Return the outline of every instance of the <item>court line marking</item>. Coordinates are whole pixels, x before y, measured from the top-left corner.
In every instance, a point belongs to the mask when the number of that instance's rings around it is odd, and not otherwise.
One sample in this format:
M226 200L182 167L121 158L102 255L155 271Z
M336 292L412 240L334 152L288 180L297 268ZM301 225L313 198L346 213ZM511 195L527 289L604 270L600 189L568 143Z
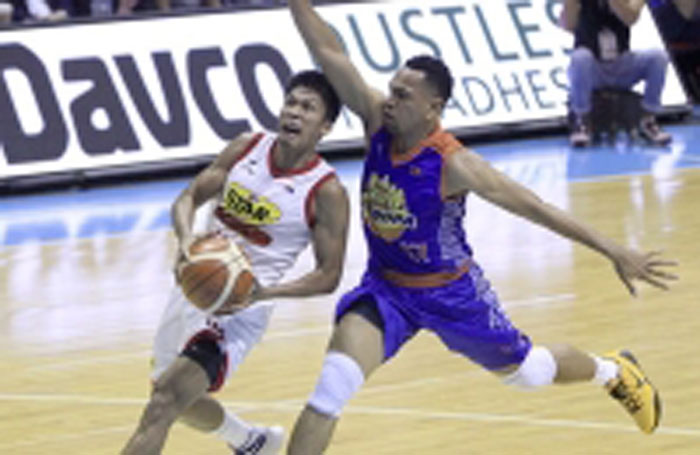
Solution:
M325 324L320 326L303 329L298 329L282 331L276 331L272 330L263 334L262 342L290 338L299 338L311 335L326 334L330 334L331 330L330 324Z
M86 365L118 363L140 358L149 359L152 353L150 348L127 353L122 353L104 356L97 353L93 356L86 358L53 363L45 363L24 369L30 372L56 370L63 370ZM330 326L326 325L307 329L283 331L276 333L271 333L264 335L263 341L307 336L326 333L330 334Z
M621 179L628 179L640 177L645 177L654 178L653 169L646 169L642 170L635 170L621 171L610 174L599 174L576 177L566 177L560 181L567 184L595 183L598 182L605 183ZM673 166L673 174L696 172L699 170L700 166L692 166L696 163L700 163L700 157L692 154L684 154L679 159L691 163L691 166L685 167ZM130 238L136 235L167 231L172 231L172 227L165 227L148 230L141 230L128 233L124 233L110 234L102 233L103 238L107 239L122 238ZM66 241L82 243L93 242L95 237L82 238L68 237L39 241L34 245L59 245L65 243ZM21 243L22 244L4 245L3 253L12 254L13 250L25 248L27 244ZM638 153L651 156L662 157L666 153L646 150ZM0 207L0 216L5 212L12 213L12 211L3 211ZM13 198L21 198L26 196L10 196ZM41 194L36 197L44 197ZM114 191L115 188L108 188Z
M65 361L53 363L44 363L30 367L25 370L30 372L63 370L86 365L118 363L134 359L141 358L148 359L151 355L151 350L147 349L128 353L122 353L104 356L97 353L93 356L86 358ZM282 330L280 331L270 330L263 335L262 343L269 341L274 341L282 339L297 338L308 336L324 334L330 335L331 331L331 324L325 324L304 329ZM502 300L502 306L506 309L527 306L532 306L545 305L554 302L561 302L574 300L577 295L569 293L565 293L531 297L533 298Z
M350 406L345 410L354 414L384 415L421 418L428 418L446 420L471 421L486 423L506 423L523 425L577 429L594 429L619 432L638 433L640 431L631 425L625 425L610 423L579 420L559 419L543 419L525 415L504 415L480 413L436 411L405 408L361 406ZM661 426L655 433L676 436L700 437L700 429L676 427L665 427Z
M637 433L640 431L630 425L625 425L603 422L563 419L546 419L525 415L505 415L481 413L427 410L399 407L378 407L372 406L350 405L345 408L344 413L364 415L381 415L423 419L427 418L444 420L469 421L484 423L506 423L542 427L552 427L582 430L591 429L616 432ZM40 402L64 402L74 404L124 406L145 405L145 399L125 398L104 398L91 396L59 394L55 395L27 394L0 394L0 401L17 402L21 401ZM283 400L270 402L250 401L222 401L224 405L234 408L240 414L252 411L270 410L275 411L298 413L304 404L303 400ZM662 426L654 433L672 436L700 437L700 428L691 428ZM1 449L8 445L0 445Z
M96 351L91 357L52 363L45 363L24 369L26 371L33 372L38 371L59 370L86 365L93 365L97 363L103 364L112 363L118 363L138 358L149 359L152 353L150 348L132 352L107 355L102 355ZM325 325L305 329L299 329L275 332L269 332L265 334L262 342L288 338L300 337L326 333L330 334L330 325Z
M575 300L578 295L571 293L565 293L561 294L546 295L523 299L501 299L501 305L506 309L525 306L536 306L556 302L561 302Z
M38 438L9 443L0 443L0 450L4 451L12 449L24 448L44 444L49 445L57 442L83 439L92 436L97 436L105 434L123 433L126 434L131 431L136 427L136 422L133 423L135 424L110 427L92 430L88 430L75 433L63 434L59 434L49 437Z
M62 370L87 365L115 363L119 363L139 358L150 359L152 352L150 348L127 353L122 353L104 356L97 353L93 356L87 358L51 363L45 363L24 369L30 372L56 370ZM319 326L306 329L299 329L275 332L268 332L263 336L262 343L266 341L272 341L280 339L295 338L326 333L330 334L331 326L324 324L323 326Z
M77 367L86 365L105 364L114 364L138 358L149 358L151 354L151 349L142 350L134 351L134 352L114 354L106 356L102 356L97 353L93 355L79 359L52 363L44 363L24 369L24 372L31 372L69 369L72 367Z

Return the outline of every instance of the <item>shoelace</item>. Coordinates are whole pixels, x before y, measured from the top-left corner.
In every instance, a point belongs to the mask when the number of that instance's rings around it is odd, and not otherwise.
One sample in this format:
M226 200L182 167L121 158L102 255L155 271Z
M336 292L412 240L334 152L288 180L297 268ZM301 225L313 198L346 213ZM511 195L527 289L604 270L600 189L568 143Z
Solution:
M658 136L660 132L660 128L656 122L652 120L647 120L649 121L644 121L642 124L642 128L647 131L650 136L654 137Z
M259 434L252 436L253 439L249 443L247 442L241 447L235 451L235 455L253 455L257 454L264 445L266 441L266 438L264 434Z
M643 405L641 397L632 391L624 381L620 380L620 382L611 389L610 393L615 399L619 400L630 413L636 413L642 409Z

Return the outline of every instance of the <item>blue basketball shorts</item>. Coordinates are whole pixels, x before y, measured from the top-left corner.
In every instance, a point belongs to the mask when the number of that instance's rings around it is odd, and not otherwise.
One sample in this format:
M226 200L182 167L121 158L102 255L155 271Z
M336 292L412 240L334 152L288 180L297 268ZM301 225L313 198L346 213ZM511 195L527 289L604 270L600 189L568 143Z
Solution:
M420 330L425 329L434 332L450 350L461 353L476 363L489 370L497 370L521 363L532 346L530 339L514 327L502 309L495 293L477 265L473 264L468 273L444 286L433 288L409 288L397 286L370 272L366 272L358 286L344 295L338 303L335 316L336 323L359 301L374 302L383 322L384 355L385 361L394 356L404 344Z

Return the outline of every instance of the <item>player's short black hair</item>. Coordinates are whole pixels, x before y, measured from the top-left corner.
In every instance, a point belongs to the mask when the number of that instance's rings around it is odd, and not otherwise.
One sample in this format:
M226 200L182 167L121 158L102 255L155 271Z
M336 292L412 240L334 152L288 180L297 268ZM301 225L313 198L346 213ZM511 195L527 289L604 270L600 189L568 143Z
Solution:
M421 55L410 58L406 63L405 66L414 70L425 72L427 83L434 88L445 103L451 98L454 81L449 69L440 59L427 55Z
M337 93L324 74L315 70L307 70L294 74L285 88L285 94L289 94L293 89L299 86L305 87L315 91L319 94L325 105L325 118L333 124L340 113L341 103Z

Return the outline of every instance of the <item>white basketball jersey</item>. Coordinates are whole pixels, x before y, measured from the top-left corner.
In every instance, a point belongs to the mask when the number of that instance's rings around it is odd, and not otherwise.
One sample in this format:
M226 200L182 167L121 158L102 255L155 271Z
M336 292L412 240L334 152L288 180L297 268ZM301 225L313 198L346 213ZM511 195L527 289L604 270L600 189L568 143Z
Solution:
M276 169L272 154L278 135L266 133L258 133L230 170L225 186L209 221L209 230L219 230L237 242L248 256L254 273L259 282L265 286L278 282L286 271L290 269L298 256L310 243L310 227L313 222L313 215L310 211L315 191L322 183L335 175L333 168L318 155L305 168L288 171Z
M230 170L226 184L215 206L202 213L202 220L208 231L216 229L236 241L249 257L256 279L265 287L278 282L310 241L310 225L313 221L310 211L315 191L324 181L334 176L334 170L319 156L302 169L284 172L275 168L272 156L276 135L260 133L254 138ZM162 317L154 341L152 378L156 379L171 365L188 341L198 332L214 330L222 336L221 344L227 356L226 377L234 371L262 336L266 329L275 301L264 300L234 314L210 317L187 302L179 286L176 286Z

